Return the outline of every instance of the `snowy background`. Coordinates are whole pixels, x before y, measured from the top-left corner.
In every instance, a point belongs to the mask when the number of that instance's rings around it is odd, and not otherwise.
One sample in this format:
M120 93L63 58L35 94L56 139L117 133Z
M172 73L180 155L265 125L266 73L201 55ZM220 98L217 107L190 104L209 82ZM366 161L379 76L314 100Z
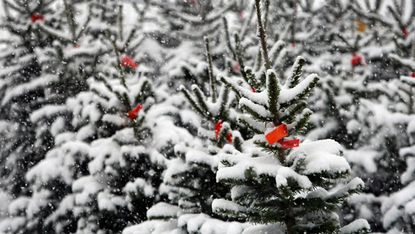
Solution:
M45 0L41 1L3 0L0 6L0 233L13 234L77 233L84 234L200 233L204 234L273 233L415 233L415 5L413 0L376 0L360 1L338 0L137 0Z

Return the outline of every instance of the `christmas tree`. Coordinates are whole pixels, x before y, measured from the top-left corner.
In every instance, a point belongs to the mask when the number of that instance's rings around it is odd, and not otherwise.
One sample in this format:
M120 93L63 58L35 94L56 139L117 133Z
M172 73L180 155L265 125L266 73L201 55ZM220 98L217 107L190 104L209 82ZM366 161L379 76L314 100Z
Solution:
M311 113L306 107L306 99L319 80L316 75L311 75L302 81L301 75L305 60L299 57L294 65L292 75L285 85L281 85L269 59L264 29L261 23L261 13L258 0L256 5L264 65L254 72L250 67L244 67L251 61L245 61L236 35L236 48L230 43L229 49L235 52L233 57L241 66L241 78L234 77L228 78L223 74L217 77L227 87L236 95L239 105L236 111L229 112L223 100L230 91L223 91L217 96L216 85L217 81L212 77L213 70L208 60L208 90L210 94L208 98L199 86L193 85L193 94L183 88L186 97L195 111L210 123L210 131L206 131L202 124L201 137L210 139L215 147L210 146L210 157L199 151L195 152L185 147L180 147L178 151L182 158L178 162L187 166L174 165L173 169L167 169L169 177L172 170L180 172L176 176L168 179L176 182L182 197L187 199L180 201L180 193L175 207L159 204L149 210L147 214L151 221L126 229L125 233L144 231L157 233L162 230L174 229L192 231L204 231L212 220L208 216L214 216L210 207L203 209L202 203L210 200L203 199L197 202L201 207L188 210L194 207L195 185L198 189L197 197L203 197L204 186L210 186L210 194L214 199L212 209L222 219L231 225L238 226L241 231L247 228L248 222L282 225L273 227L293 233L301 231L323 232L339 230L341 225L335 211L344 199L363 188L361 179L355 179L346 184L341 183L349 176L351 170L345 159L337 154L341 154L341 147L333 141L304 142L298 149L290 150L299 146L300 140L296 137L306 126ZM203 170L202 166L215 169L217 183L210 185L209 173L203 173L204 180L201 184L191 172L196 168L198 172ZM363 220L359 220L349 226L343 228L342 232L351 232L368 231L368 224ZM223 187L222 183L231 186L230 193L218 196L211 190ZM282 42L277 42L273 49L271 57L278 57L277 51L281 50ZM195 227L194 214L202 212L203 216L197 215L199 222ZM228 129L233 126L239 128L238 132L233 131L231 136ZM314 164L319 165L323 160L326 167L312 168ZM237 119L228 119L231 112L236 113ZM271 125L276 127L264 137L264 133L270 130ZM292 216L286 214L287 209L293 211ZM327 147L327 151L315 150ZM211 164L219 159L220 164ZM162 208L169 211L162 214ZM237 223L229 221L238 221L246 224ZM315 225L305 225L311 222ZM229 126L226 121L231 121ZM222 145L227 142L232 144ZM219 151L215 150L219 146Z
M145 207L150 206L154 200L159 199L155 191L159 182L157 178L163 164L157 151L146 150L143 140L150 137L154 122L145 124L145 118L142 113L147 112L154 103L155 95L151 81L143 77L139 79L138 64L129 52L141 45L141 39L133 40L138 30L129 28L127 32L118 30L122 5L114 3L111 9L109 5L94 3L67 4L65 0L63 5L53 5L56 10L55 17L63 22L53 28L49 25L36 25L38 30L50 38L51 47L39 48L34 51L42 73L38 79L48 79L44 81L34 80L33 88L42 92L41 104L35 110L29 109L27 126L33 133L33 143L41 149L47 147L44 153L36 152L36 158L28 159L23 157L22 162L31 163L30 168L21 168L21 176L11 175L13 179L21 180L27 192L10 191L16 198L8 207L8 218L1 221L1 230L6 233L95 232L102 230L120 231L129 223L136 223L143 219L146 211ZM26 98L29 94L31 86L15 88ZM119 148L123 152L114 154L113 147ZM35 24L40 24L42 19L37 19ZM157 111L151 118L158 115ZM113 8L120 10L114 12Z

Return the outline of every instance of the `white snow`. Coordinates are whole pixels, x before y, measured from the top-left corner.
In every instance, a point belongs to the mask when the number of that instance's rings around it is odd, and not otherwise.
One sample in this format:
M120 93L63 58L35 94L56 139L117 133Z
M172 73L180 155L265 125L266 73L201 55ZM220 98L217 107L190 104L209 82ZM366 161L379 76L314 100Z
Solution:
M370 226L368 222L366 220L362 219L357 219L351 223L341 228L340 231L341 234L355 233L355 232L360 230L363 228L367 230L370 230Z
M138 192L142 193L147 197L153 196L155 192L155 191L154 187L143 179L141 178L137 178L132 182L128 182L124 188L124 190L127 194L129 193L133 194L137 194Z
M308 142L304 142L297 148L293 150L290 154L287 159L290 160L298 160L295 158L300 158L304 159L305 166L304 173L307 174L329 172L345 172L350 171L350 167L348 163L344 157L338 155L342 152L342 148L340 144L332 140L319 140L321 141Z
M289 178L293 178L298 184L301 188L305 188L307 189L313 186L312 185L312 184L308 177L299 174L290 168L286 167L282 167L278 169L278 172L276 176L276 181L277 187L280 187L287 186L287 179Z
M345 157L347 158L349 162L359 165L363 166L368 173L373 173L377 171L377 166L375 162L376 158L380 157L379 156L377 151L369 149L361 149L357 150L346 150L345 153Z
M31 91L33 91L37 89L43 89L47 86L53 82L58 81L58 78L54 76L46 76L45 74L45 76L23 84L10 88L3 98L2 101L2 105L5 105L10 102L14 98L25 94Z
M174 218L178 216L180 212L180 208L176 206L167 203L161 202L160 202L150 208L147 212L147 216L150 220L153 219L161 218L165 217L167 219Z

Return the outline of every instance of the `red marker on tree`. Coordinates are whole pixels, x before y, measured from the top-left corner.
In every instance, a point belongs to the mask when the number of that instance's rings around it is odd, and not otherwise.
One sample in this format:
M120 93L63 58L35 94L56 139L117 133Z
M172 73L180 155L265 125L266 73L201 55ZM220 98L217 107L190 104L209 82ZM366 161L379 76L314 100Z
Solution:
M409 75L413 78L415 78L415 72L413 72Z
M298 147L300 143L300 140L298 139L294 139L292 140L280 141L279 143L283 149L290 149Z
M44 15L43 15L39 13L35 13L31 15L31 19L32 23L34 23L38 21L43 21L45 19Z
M220 132L220 131L222 127L222 122L220 119L215 125L215 134L216 140L218 139Z
M357 66L362 65L363 58L361 58L363 57L355 53L352 53L352 57L351 62L352 66Z
M128 118L132 120L135 120L138 116L139 112L143 109L143 105L142 104L138 104L134 109L129 111L128 114Z
M233 136L231 132L229 132L226 137L227 141L230 143L234 142L233 141Z
M121 58L121 66L125 68L129 68L134 70L137 69L138 65L134 60L134 59L127 55L123 55Z
M252 92L256 93L257 91L255 87L251 86L251 88Z
M223 125L222 120L218 120L216 124L215 125L215 135L217 141L219 138L220 132L222 128ZM229 132L226 137L227 141L230 143L232 143L232 139L233 137L231 132Z
M405 40L409 35L409 33L406 27L403 27L402 30L402 35Z
M288 135L288 131L287 126L288 125L282 124L278 126L273 130L266 135L266 139L269 144L272 145L279 141L283 138Z

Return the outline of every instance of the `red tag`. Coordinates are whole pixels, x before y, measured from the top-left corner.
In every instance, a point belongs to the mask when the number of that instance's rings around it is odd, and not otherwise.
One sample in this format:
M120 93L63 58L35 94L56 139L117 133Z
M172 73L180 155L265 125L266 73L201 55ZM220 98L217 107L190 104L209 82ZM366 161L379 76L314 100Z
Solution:
M139 112L142 110L143 106L142 104L138 104L134 109L129 111L128 114L128 118L132 119L130 120L135 120L138 116Z
M45 17L44 16L44 15L37 13L35 13L31 15L31 20L33 23L39 21L43 21Z
M121 65L126 68L129 68L135 70L138 66L138 65L134 60L134 59L127 55L123 55L121 59Z
M362 64L362 60L363 60L362 56L359 55L355 53L353 53L352 56L351 62L352 66L357 66Z
M413 78L415 78L415 72L413 72L409 75Z
M409 35L409 33L406 27L403 27L402 30L402 35L405 40Z
M256 93L257 91L255 87L251 86L251 88L252 92Z
M298 139L294 139L292 140L280 141L279 143L283 149L291 149L299 146L300 142L300 140Z
M287 125L283 124L281 124L269 133L266 135L266 139L270 145L272 145L279 141L283 138L288 135L288 132Z
M221 130L223 125L222 122L222 120L219 120L215 125L215 132L216 140L218 140L220 133ZM230 143L232 143L233 140L233 136L231 132L229 132L226 137L227 141Z
M216 141L219 137L220 131L222 127L222 122L220 119L215 125L215 131Z
M233 136L231 132L228 133L226 138L229 143L232 143L233 139Z

